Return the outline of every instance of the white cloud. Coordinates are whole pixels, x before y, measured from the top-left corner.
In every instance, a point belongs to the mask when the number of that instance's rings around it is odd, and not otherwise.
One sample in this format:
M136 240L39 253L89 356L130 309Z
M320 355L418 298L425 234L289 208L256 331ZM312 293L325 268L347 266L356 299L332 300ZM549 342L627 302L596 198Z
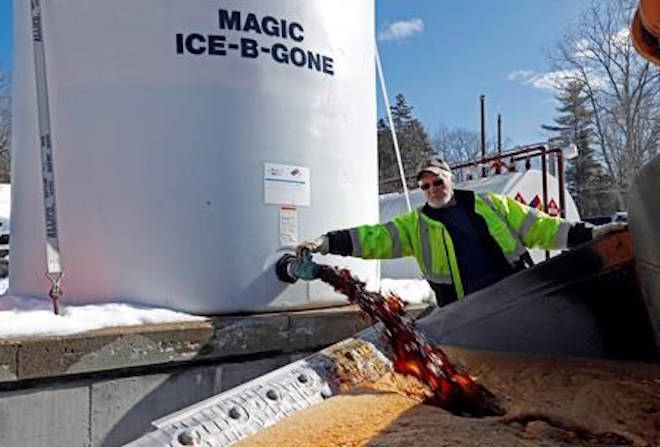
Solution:
M388 25L378 35L379 40L384 41L393 41L405 39L422 32L424 28L424 24L421 18L413 18L408 20L398 21Z
M582 57L586 58L587 57L593 57L594 54L591 49L589 41L586 39L580 39L575 45L575 50L573 56L578 58Z
M616 42L620 44L622 44L631 43L630 30L628 27L623 27L625 28L620 29L613 37L614 42Z
M534 73L532 70L517 70L512 72L507 75L508 80L512 81L529 79Z
M572 80L581 78L577 70L562 70L540 73L530 70L517 70L507 74L507 79L511 81L517 81L525 85L538 89L549 90L553 91L558 89L566 83ZM592 73L589 77L592 87L602 87L606 81L602 78Z
M571 80L576 78L579 73L575 70L562 70L535 74L524 83L538 89L555 90L559 88L564 84Z
M594 58L595 56L591 41L587 39L580 39L575 45L575 49L573 56L580 58L585 58L589 57ZM616 47L623 47L627 45L631 45L632 43L630 35L630 31L627 27L623 27L617 32L610 36L610 43Z
M539 89L555 91L568 81L575 79L581 79L582 74L575 70L562 70L538 73L532 70L517 70L510 72L507 76L508 80L516 82ZM574 49L573 56L577 58L594 58L595 56L591 41L587 39L583 39L576 42ZM627 27L623 27L618 31L610 36L610 43L615 46L620 47L627 45L631 45L630 31ZM601 88L607 85L608 81L604 74L595 69L587 69L587 76L591 87L596 89Z

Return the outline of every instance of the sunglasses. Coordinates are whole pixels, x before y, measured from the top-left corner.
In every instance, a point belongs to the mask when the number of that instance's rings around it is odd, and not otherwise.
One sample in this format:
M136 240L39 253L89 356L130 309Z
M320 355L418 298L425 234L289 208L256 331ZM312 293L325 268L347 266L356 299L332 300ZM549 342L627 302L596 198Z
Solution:
M421 190L425 191L429 189L430 189L431 185L437 187L445 185L445 181L442 179L437 179L430 183L424 183L420 184L420 186Z

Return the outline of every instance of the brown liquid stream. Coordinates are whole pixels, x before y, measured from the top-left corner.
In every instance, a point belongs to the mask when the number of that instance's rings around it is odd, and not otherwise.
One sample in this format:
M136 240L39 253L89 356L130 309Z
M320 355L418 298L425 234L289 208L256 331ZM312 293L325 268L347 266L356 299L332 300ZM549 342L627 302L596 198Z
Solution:
M339 292L348 297L349 301L358 305L362 311L385 326L385 334L392 347L394 369L400 373L414 376L429 386L434 395L424 403L440 407L456 415L477 417L490 416L499 416L505 413L496 397L484 387L476 382L467 374L458 370L449 360L447 356L440 348L429 343L422 334L415 330L411 322L405 315L403 302L396 296L384 297L378 293L365 290L365 284L352 276L348 269L339 269L319 264L318 277Z

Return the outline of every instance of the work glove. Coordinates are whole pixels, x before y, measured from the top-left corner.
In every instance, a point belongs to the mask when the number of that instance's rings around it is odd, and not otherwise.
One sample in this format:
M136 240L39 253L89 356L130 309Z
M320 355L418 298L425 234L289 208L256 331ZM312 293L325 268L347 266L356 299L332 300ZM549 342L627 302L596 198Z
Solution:
M329 239L325 234L315 239L302 242L296 248L296 254L299 259L303 259L305 252L313 253L326 254L329 252Z
M310 251L305 251L301 260L299 257L299 261L296 267L295 274L298 278L309 281L316 279L318 276L318 265L312 261L312 256Z
M592 230L592 238L595 239L599 238L609 233L624 230L628 227L627 223L621 222L611 222L603 225L595 226Z

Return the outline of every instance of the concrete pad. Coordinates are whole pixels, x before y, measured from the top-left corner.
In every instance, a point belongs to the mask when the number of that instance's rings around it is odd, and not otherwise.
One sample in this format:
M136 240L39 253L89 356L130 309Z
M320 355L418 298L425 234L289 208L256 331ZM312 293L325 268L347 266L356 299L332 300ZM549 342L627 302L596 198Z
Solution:
M43 337L23 340L18 353L18 379L25 379L64 375L189 360L194 358L212 335L211 325L207 322L175 323L114 328L69 336Z
M28 447L61 447L86 446L90 445L89 436L89 390L87 386L72 387L68 388L61 386L8 392L3 392L0 401L0 446L5 447L15 446Z
M221 360L225 358L252 356L271 357L280 353L290 353L315 351L352 335L369 326L370 322L362 316L356 306L341 307L302 311L241 316L217 316L205 321L171 323L124 327L117 327L67 336L29 337L0 343L0 382L71 375L193 360ZM427 306L411 306L407 311L414 317L424 310Z
M213 322L215 330L213 338L204 351L204 355L225 356L246 355L263 352L284 351L287 347L287 337L289 333L289 317L285 314L265 314L242 317L213 317Z
M17 380L18 374L18 355L19 343L13 342L0 342L0 382L7 381L13 381Z
M111 447L123 445L152 430L151 421L212 396L217 388L216 381L218 367L207 366L181 370L177 372L137 376L94 383L91 387L91 445L95 447Z
M364 329L372 324L368 319L361 316L354 310L349 311L344 308L343 310L327 311L323 312L315 311L292 316L288 338L288 348L286 352L294 352L300 350L316 350L321 349L337 342Z

